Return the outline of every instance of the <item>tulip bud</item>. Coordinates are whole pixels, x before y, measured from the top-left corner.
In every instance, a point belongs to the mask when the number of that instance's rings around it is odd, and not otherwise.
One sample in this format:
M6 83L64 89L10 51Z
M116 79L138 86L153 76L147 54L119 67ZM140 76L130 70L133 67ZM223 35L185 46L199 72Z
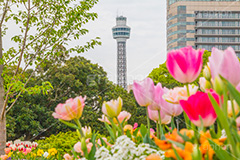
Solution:
M199 81L200 87L201 90L204 91L207 89L210 89L211 87L211 86L210 82L205 79L204 77L200 77Z
M211 74L210 69L208 65L207 64L204 68L203 72L203 76L208 80L212 79L211 78Z
M81 148L84 153L85 154L87 150L87 146L85 140L85 138L81 138Z
M216 77L215 77L213 85L213 87L217 94L218 93L220 95L224 94L223 93L223 89L224 85L223 82L219 76L218 76Z
M195 159L202 159L201 151L199 149L198 145L195 145L193 149L192 158Z

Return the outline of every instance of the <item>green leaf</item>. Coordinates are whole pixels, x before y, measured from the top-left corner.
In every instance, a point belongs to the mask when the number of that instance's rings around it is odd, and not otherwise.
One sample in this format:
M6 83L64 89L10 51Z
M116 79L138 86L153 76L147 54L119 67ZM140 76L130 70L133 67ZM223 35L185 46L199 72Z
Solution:
M229 160L234 158L231 156L231 153L229 153L221 148L222 147L216 144L216 143L209 139L208 140L209 142L215 152L217 156L220 160Z
M72 123L65 121L61 119L59 119L59 121L70 127L75 128L73 129L78 129L80 128L76 125Z
M236 88L228 81L227 80L225 81L227 85L227 88L232 96L239 106L240 106L240 94Z
M179 147L184 150L185 146L182 144L175 141L169 140L166 141L172 142L170 143L177 145L175 146Z
M143 138L144 136L145 138L145 136L147 133L147 129L145 125L141 124L140 128L140 132Z
M111 127L105 122L103 123L105 123L105 127L106 127L110 135L110 136L115 143L115 135Z
M236 148L235 148L236 146L231 133L228 122L227 118L223 112L220 108L218 104L214 98L209 92L208 95L213 106L216 113L218 117L218 119L221 124L221 125L225 130L228 138L228 142L231 144L233 152L236 154Z
M177 158L177 160L183 160L179 155L174 147L172 147L175 154Z

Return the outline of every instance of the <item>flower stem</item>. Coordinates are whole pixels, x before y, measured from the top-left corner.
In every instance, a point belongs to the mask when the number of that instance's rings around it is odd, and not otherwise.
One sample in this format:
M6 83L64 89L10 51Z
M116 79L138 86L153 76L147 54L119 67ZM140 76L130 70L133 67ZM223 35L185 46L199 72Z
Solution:
M148 112L148 107L146 107L146 109L147 121L148 131L147 132L149 137L150 135L150 124Z
M117 117L115 117L121 129L122 134L121 132L122 136L124 132L123 129L122 124L120 122Z
M159 130L158 120L156 123L157 132L157 136L159 140L160 139Z
M77 124L79 128L78 131L80 132L81 136L82 139L84 136L82 129L82 126L79 120L80 119L76 119L74 120L76 124Z
M164 136L164 135L161 124L161 117L160 110L158 110L159 123L158 121L160 132L160 138L161 140Z
M188 98L190 95L189 86L187 82L186 86Z

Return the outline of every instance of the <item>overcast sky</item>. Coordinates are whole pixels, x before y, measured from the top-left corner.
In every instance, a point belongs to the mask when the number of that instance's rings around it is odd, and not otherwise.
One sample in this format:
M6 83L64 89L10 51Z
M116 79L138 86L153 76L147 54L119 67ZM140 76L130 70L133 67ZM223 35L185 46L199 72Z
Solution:
M159 66L159 64L164 63L166 59L166 0L99 0L99 2L93 9L94 12L98 13L98 19L90 23L85 27L91 31L84 39L86 38L86 40L92 38L99 36L101 39L102 45L97 47L90 51L83 54L83 56L92 61L92 63L97 63L104 68L104 69L108 74L109 79L116 82L117 78L116 76L117 66L117 47L116 40L113 39L112 34L112 27L116 25L116 18L117 14L122 15L127 17L127 24L131 29L130 39L127 42L127 64L128 84L132 83L133 80L141 80L147 76L153 69Z

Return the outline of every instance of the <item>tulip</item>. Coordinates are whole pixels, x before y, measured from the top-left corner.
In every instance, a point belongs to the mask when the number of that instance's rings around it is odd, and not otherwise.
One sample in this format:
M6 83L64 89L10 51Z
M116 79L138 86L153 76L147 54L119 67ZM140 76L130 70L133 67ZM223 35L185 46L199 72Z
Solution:
M197 126L201 126L201 121L202 118L203 126L206 126L204 127L210 126L214 123L217 117L217 116L210 100L208 96L208 93L200 92L198 91L197 93L189 97L188 100L180 100L180 103L183 109L186 113L191 121L191 122ZM217 94L211 91L210 93L211 93L215 100L219 103L219 98ZM200 118L199 116L201 116L201 119Z
M91 137L92 133L91 127L84 126L86 127L82 127L82 132L83 130L84 137Z
M12 150L10 148L6 148L4 149L5 153L6 154L7 154Z
M81 148L81 142L77 142L74 146L74 148L75 152L79 153L83 153L82 149Z
M32 145L32 147L36 148L38 145L38 143L37 142L33 142Z
M211 73L209 65L209 63L204 67L203 72L204 79L205 78L208 80L212 79L211 78Z
M98 118L99 121L109 123L107 124L111 124L111 123L105 115L103 113L102 118Z
M183 110L180 104L177 104L169 103L167 101L166 105L162 106L162 110L166 113L164 114L174 117L179 116L183 111Z
M236 120L237 126L239 129L240 127L240 118L239 116Z
M224 84L222 80L219 76L216 76L213 81L213 88L217 94L218 93L220 95L222 95L224 90L223 91L224 85Z
M122 100L119 96L117 100L113 100L106 102L104 100L102 107L102 112L109 117L114 118L112 117L116 117L120 114L122 107Z
M136 100L140 106L144 106L146 107L152 104L152 103L154 96L154 84L151 78L148 78L144 79L144 80L140 82L134 81L133 86L133 92Z
M232 104L233 102L233 106L235 114L236 116L239 112L239 107L236 101L234 99L232 103L230 100L228 100L227 105L228 112L228 116L232 117L233 115Z
M203 91L207 90L205 89L210 89L211 87L211 86L210 82L203 77L200 77L199 80L200 89Z
M135 122L133 126L133 130L134 130L138 127L138 123Z
M151 110L161 110L161 107L165 105L165 103L167 103L162 97L164 93L165 93L163 88L162 87L161 83L158 83L154 88L154 95L152 104L150 105L149 106Z
M68 153L63 156L65 160L72 160L73 159L72 155L71 157Z
M29 153L33 150L30 148L26 148L26 151L24 152Z
M157 122L159 121L159 115L158 110L151 110L148 106L148 110L149 118L154 121ZM165 112L161 110L160 113L161 119L161 123L164 124L169 124L171 121L171 116L168 116Z
M127 130L132 131L133 129L132 125L126 124L128 125L125 125L123 129L125 133Z
M6 146L8 147L13 144L12 141L8 141L7 143L6 141Z
M19 145L18 148L19 151L23 151L24 150L24 146L23 145Z
M239 93L240 91L240 82L236 87L236 88L238 91Z
M240 80L240 71L239 73L240 68L240 64L235 52L232 47L228 47L225 51L218 50L217 48L212 48L212 53L210 57L209 58L210 67L212 78L215 79L215 77L219 76L220 75L226 79L235 86L236 86L239 84Z
M178 81L182 83L190 83L194 81L198 77L200 73L202 68L203 60L202 56L204 52L204 50L195 50L190 46L186 47L185 47L178 50L174 50L170 51L167 55L167 60L166 65L171 75Z
M174 89L170 89L164 93L163 97L167 102L175 104L179 104L179 101L182 100L187 100L188 98L187 87L186 86L182 87L175 87ZM192 95L196 93L198 89L198 87L193 85L189 85L191 84L187 85L189 86L189 94Z
M86 95L84 98L81 96L80 96L73 99L71 98L67 100L64 104L59 103L55 109L55 111L52 115L56 118L68 121L75 119L79 119L81 117L85 104L84 102L86 98Z
M130 113L126 111L124 111L120 112L120 113L117 118L118 118L119 122L122 123L124 119L125 121L125 122L129 120L131 116L131 114Z

